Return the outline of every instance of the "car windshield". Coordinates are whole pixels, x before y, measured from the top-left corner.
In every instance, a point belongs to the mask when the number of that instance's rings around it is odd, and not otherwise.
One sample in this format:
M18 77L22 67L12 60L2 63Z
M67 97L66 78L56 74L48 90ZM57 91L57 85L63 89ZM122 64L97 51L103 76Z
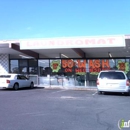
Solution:
M10 75L0 75L0 78L10 78L12 76Z
M125 75L121 72L103 72L101 73L99 78L104 79L125 79Z

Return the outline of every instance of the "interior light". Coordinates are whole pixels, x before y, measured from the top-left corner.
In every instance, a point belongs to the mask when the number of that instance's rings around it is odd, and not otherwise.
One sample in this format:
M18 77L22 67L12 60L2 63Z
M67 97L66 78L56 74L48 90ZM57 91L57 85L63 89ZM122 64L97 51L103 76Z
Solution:
M115 62L113 58L111 53L109 51L108 54L111 59L112 58L113 63L115 63Z
M20 57L25 58L34 58L32 57L31 57L23 55L19 55Z
M110 52L108 54L110 55L108 56L112 58L112 56Z
M61 54L63 57L68 58L69 58L69 57L63 54Z

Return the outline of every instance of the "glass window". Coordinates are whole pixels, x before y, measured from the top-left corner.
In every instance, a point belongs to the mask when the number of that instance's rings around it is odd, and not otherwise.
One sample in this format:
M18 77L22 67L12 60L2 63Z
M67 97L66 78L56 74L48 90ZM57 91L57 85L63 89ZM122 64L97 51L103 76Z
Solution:
M49 60L38 60L38 64L39 74L39 85L50 86L50 73Z
M129 79L130 79L130 63L129 59L126 59L126 73Z
M111 71L112 70L116 70L117 69L116 64L116 60L114 59L109 59L109 63Z
M116 66L118 70L120 70L125 71L126 67L125 63L125 59L116 59Z
M92 82L92 85L94 81L94 84L97 79L97 76L100 71L101 71L102 67L102 61L99 59L90 59L89 61L88 59L88 63L89 69L86 71L88 71L87 76L86 76L88 80Z
M89 65L89 73L92 75L98 75L98 74L104 66L102 64L103 60L97 59L90 59L88 63Z
M125 75L121 72L103 72L101 73L99 78L104 79L104 78L107 79L125 79Z
M25 66L28 66L27 61L28 60L19 60L19 66L23 66L21 67Z
M23 75L19 75L18 74L17 79L24 80L28 80L26 79L28 78Z
M86 59L81 59L83 60L79 59L75 59L77 60L74 60L75 72L75 85L78 86L85 86L86 76L86 69L87 63Z
M61 60L57 59L53 59L55 60L50 60L51 74L51 85L63 85L63 78L61 70Z
M18 60L10 60L10 73L19 73L18 64Z
M29 74L37 74L38 70L37 72L37 67L29 67Z
M29 61L29 66L32 67L37 67L37 60L35 59L36 60L32 59L30 60Z
M19 73L22 74L28 74L27 69L27 67L19 67Z
M38 61L39 75L42 76L46 76L50 73L49 60L38 60Z

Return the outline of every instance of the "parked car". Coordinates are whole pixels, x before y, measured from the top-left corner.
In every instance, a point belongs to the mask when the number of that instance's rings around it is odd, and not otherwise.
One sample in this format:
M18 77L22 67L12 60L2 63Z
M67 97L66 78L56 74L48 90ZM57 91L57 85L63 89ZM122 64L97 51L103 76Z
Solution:
M115 92L128 93L126 94L130 95L130 84L129 80L127 76L123 71L117 70L110 70L108 71L102 71L98 74L97 81L97 85L98 93L101 94L103 92Z
M18 90L20 88L28 87L33 88L34 86L34 82L25 76L20 74L0 74L0 88L13 88L14 90Z

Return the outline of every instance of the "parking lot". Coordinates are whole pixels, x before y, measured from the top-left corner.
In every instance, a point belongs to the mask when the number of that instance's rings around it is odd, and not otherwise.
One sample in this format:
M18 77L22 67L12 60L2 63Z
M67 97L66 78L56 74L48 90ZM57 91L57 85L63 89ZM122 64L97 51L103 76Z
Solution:
M95 90L73 90L55 89L55 90L40 88L35 88L33 89L22 89L18 91L8 90L0 90L0 130L118 130L118 121L123 119L126 121L130 120L130 97L122 94L111 93L103 95L98 95Z

